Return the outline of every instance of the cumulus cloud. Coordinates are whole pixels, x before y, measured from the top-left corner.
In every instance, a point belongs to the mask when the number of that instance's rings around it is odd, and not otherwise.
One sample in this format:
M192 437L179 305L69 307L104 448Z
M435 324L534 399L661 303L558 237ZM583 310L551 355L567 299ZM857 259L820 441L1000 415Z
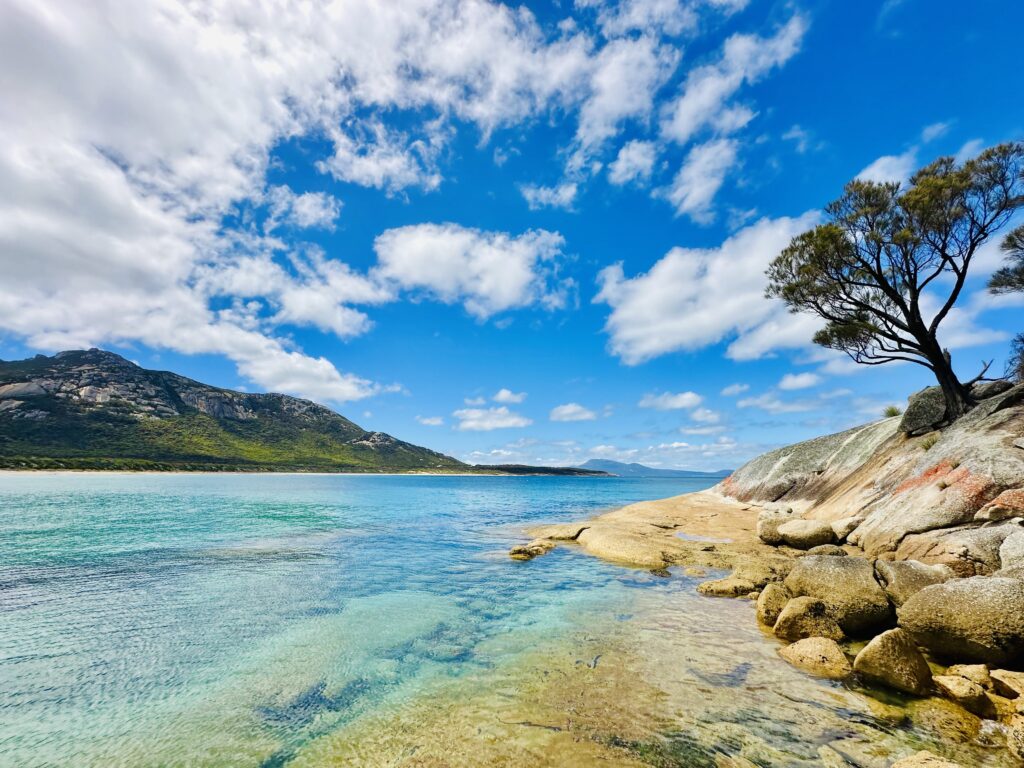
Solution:
M784 401L776 395L769 392L759 396L741 399L736 405L740 408L756 408L774 414L806 412L813 410L819 405L816 401L809 400Z
M620 150L616 158L609 166L608 178L610 182L616 185L623 185L633 181L644 181L650 178L656 158L656 148L652 141L633 140L625 144Z
M557 422L591 421L598 417L595 412L577 403L567 403L553 408L550 413L550 420Z
M427 417L416 415L416 421L420 424L426 426L441 426L445 423L443 417L437 416Z
M720 419L720 414L713 410L701 407L703 408L698 408L691 412L690 416L695 421L708 424L712 424L717 423Z
M483 320L505 310L538 303L548 308L556 308L564 305L569 284L557 278L557 264L564 241L560 234L543 230L532 230L518 236L497 232L487 232L451 224L419 224L388 230L376 238L374 246L378 259L375 275L384 281L408 290L421 291L433 299L449 304L461 303L471 315Z
M879 157L857 174L856 178L865 181L871 181L879 183L892 182L906 183L915 170L917 163L917 147L913 147L898 155L888 155Z
M301 228L317 228L333 230L342 206L341 201L329 194L322 192L314 192L296 193L285 185L269 187L267 197L270 210L264 226L266 230L270 231L282 223Z
M559 185L551 187L528 184L520 185L520 191L532 211L547 207L571 210L578 191L578 184L574 182L565 182Z
M621 263L606 268L598 275L600 290L594 301L607 303L612 309L605 325L611 351L631 366L670 352L695 350L730 338L727 355L739 360L763 356L778 348L807 346L818 325L812 317L790 314L780 302L764 298L765 268L793 237L817 223L818 213L810 212L798 218L763 219L737 232L715 249L674 248L645 273L627 279ZM772 333L761 331L770 326Z
M738 143L731 139L718 139L693 147L689 152L670 185L660 193L675 207L677 215L687 215L696 222L705 224L713 221L712 203L722 185L727 174L736 162Z
M779 389L784 390L797 390L812 387L820 383L821 379L819 375L808 372L796 374L785 374L780 381L778 385Z
M491 398L496 402L506 404L518 404L524 402L527 396L527 392L522 392L516 393L507 388L502 388Z
M676 393L669 392L656 394L650 393L644 395L638 403L638 407L660 410L674 410L694 408L702 403L702 397L696 393L691 391Z
M515 428L526 427L533 423L531 419L511 411L505 406L498 407L458 409L451 414L459 421L455 429L462 431L490 431L505 428Z
M724 396L731 397L737 396L749 390L750 388L749 384L743 383L736 383L727 386L721 390L720 394Z

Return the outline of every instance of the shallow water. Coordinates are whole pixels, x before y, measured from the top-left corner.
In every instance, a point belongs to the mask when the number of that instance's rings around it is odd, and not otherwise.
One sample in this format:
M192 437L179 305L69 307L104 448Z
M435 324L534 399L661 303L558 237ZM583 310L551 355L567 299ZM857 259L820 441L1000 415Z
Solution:
M0 474L0 765L27 766L612 765L721 765L725 755L741 755L758 765L820 765L824 748L855 765L886 766L892 758L926 746L960 758L968 765L1003 765L1003 752L984 746L998 737L968 735L962 744L944 743L897 708L792 670L775 657L775 642L758 631L749 602L699 597L693 580L619 568L564 548L529 563L511 562L506 553L526 525L582 518L626 503L692 491L711 484L702 479L245 475Z

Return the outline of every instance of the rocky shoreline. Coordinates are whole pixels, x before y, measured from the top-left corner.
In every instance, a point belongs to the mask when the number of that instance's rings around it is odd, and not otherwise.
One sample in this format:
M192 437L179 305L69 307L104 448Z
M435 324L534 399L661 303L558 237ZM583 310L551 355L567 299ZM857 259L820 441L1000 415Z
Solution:
M1024 386L992 381L976 388L977 407L952 425L943 427L934 392L927 389L913 397L905 415L778 450L756 458L710 491L632 505L586 522L546 526L528 531L533 540L510 550L514 559L530 559L565 543L610 561L660 572L681 565L693 576L703 567L729 568L730 576L702 583L697 590L706 596L756 599L758 622L782 642L780 657L804 671L830 679L849 679L914 697L945 699L961 722L978 729L984 720L1016 759L1024 765ZM958 765L925 752L892 764L901 767Z

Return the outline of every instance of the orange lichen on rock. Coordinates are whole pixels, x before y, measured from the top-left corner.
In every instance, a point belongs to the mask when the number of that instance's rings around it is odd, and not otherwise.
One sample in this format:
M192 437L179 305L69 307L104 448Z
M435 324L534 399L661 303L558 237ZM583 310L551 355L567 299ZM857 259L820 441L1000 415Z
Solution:
M937 481L954 472L958 467L948 460L944 460L933 466L927 469L920 475L906 480L894 489L893 493L896 494L925 486Z

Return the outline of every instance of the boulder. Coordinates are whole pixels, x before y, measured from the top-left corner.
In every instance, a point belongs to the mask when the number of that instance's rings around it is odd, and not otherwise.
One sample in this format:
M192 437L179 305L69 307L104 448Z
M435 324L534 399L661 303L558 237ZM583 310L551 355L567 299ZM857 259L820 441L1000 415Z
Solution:
M999 380L976 382L971 388L970 393L972 398L977 401L988 399L1004 393L1013 388L1013 384L1010 380L1001 379Z
M961 764L953 762L937 756L927 750L923 750L915 754L897 761L892 764L891 768L964 768Z
M784 543L794 548L807 550L817 546L831 543L834 537L834 533L830 524L822 521L800 519L782 523L777 530Z
M971 577L926 587L910 597L898 610L899 623L920 645L941 656L979 662L1000 663L1015 659L1024 654L1024 580L990 577Z
M914 727L929 734L944 743L954 742L963 744L975 742L981 737L983 723L982 719L946 698L931 696L915 699L907 703L905 709Z
M810 637L797 641L778 650L779 654L786 662L819 676L834 679L843 679L849 676L853 670L844 652L835 640L823 637Z
M512 547L509 554L512 559L521 560L529 560L548 552L556 546L554 542L546 539L536 539L526 544Z
M962 677L975 683L988 690L993 690L993 681L990 675L989 668L984 664L958 664L950 666L947 670L946 674Z
M803 596L795 598L789 601L778 616L773 629L775 635L783 640L794 641L809 637L822 637L839 641L845 638L840 626L830 614L826 605L821 599Z
M984 688L980 685L965 678L954 675L942 675L933 677L933 682L936 688L945 696L974 714L984 717L992 717L995 713L995 707L988 697Z
M952 570L942 565L926 565L914 560L898 561L877 560L875 564L876 575L890 601L898 608L911 596L925 587L945 582L954 577Z
M1001 492L993 499L982 506L975 514L973 519L978 522L991 522L1012 519L1024 519L1024 488L1011 488ZM1024 443L1024 439L1017 441Z
M718 597L737 597L746 595L756 590L755 584L745 579L732 575L722 579L703 582L697 587L697 591L705 596Z
M909 635L899 628L884 632L873 639L860 651L854 662L854 670L866 680L914 695L926 695L931 688L932 677L929 665Z
M1024 714L1016 714L1012 716L1008 725L1007 740L1007 746L1011 753L1019 760L1024 761Z
M781 510L771 509L764 509L758 515L756 529L757 536L765 543L771 545L778 545L784 542L779 530L781 525L794 519L794 512L790 509Z
M814 555L844 557L848 556L848 552L838 545L832 544L824 544L812 548L798 556L816 556Z
M959 526L941 530L932 530L917 534L908 535L900 544L896 551L896 560L918 560L929 564L946 565L960 577L968 577L978 575L990 575L1001 568L1000 549L1006 538L1022 529L1014 522L1005 522L1000 524Z
M907 407L899 424L899 431L911 436L924 434L933 430L942 425L946 419L946 403L941 389L936 386L925 388L910 396Z
M841 542L847 538L857 527L862 521L862 517L846 517L833 521L831 524L833 531L836 540Z
M765 626L773 627L783 609L792 596L788 589L781 583L771 583L766 585L757 599L756 612L758 621Z
M864 558L852 557L807 556L797 560L785 583L790 592L797 596L807 596L824 600L845 633L853 635L862 634L881 627L891 626L893 622L893 611L885 593L875 579L873 565Z
M1004 539L999 550L1000 568L1009 568L1024 564L1024 530L1012 533Z
M1024 672L1020 672L1004 670L992 670L990 674L995 690L999 694L1012 699L1024 696Z

